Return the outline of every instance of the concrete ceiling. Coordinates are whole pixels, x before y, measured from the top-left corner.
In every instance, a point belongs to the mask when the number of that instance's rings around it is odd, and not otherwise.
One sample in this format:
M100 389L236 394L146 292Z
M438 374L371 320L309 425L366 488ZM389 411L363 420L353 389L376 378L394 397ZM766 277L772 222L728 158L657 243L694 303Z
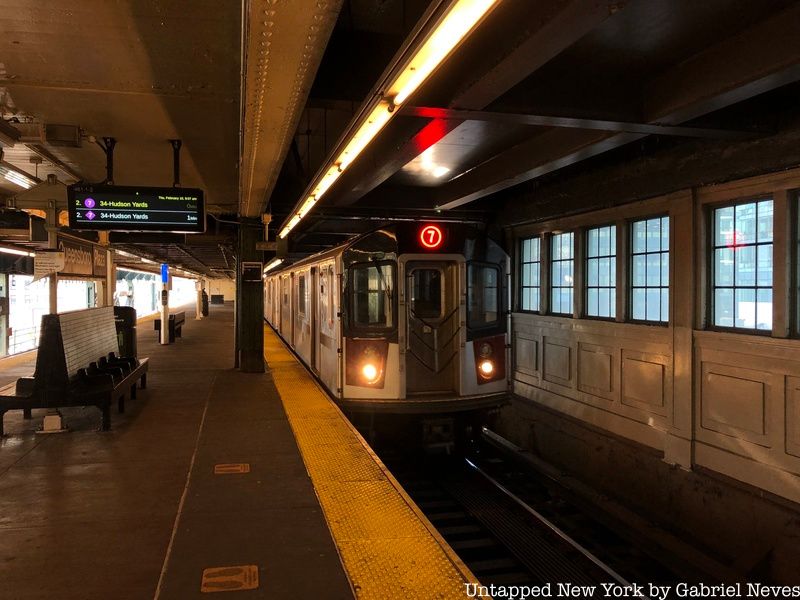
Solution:
M125 0L77 0L43 3L30 0L0 0L0 86L4 87L3 117L80 126L87 135L116 137L115 182L122 185L169 185L173 182L170 138L183 139L181 184L205 188L211 212L235 212L238 198L239 113L241 6L240 2L207 0ZM60 148L63 159L86 181L99 181L105 178L105 156L99 147L84 140L82 148Z

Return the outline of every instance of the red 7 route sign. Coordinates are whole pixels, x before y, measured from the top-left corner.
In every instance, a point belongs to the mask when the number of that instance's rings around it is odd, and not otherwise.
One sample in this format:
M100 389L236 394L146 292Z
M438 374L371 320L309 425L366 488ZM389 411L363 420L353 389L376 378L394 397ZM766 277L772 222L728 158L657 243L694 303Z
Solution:
M428 249L434 249L438 248L442 245L444 236L442 230L437 225L426 225L420 230L419 239L422 246Z

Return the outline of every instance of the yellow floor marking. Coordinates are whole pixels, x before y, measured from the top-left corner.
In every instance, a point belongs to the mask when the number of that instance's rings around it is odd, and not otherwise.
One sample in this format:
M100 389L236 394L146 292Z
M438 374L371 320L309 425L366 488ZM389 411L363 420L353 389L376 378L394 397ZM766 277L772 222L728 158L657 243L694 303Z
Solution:
M218 464L214 466L214 475L231 474L245 474L250 472L250 463L233 463L231 464Z
M257 565L245 565L241 566L217 567L204 569L202 576L201 588L200 591L205 593L237 591L257 589L259 586L259 574Z
M354 590L358 598L447 599L462 599L466 597L466 583L478 583L475 578L410 499L334 403L286 348L268 326L265 330L265 356L331 532Z

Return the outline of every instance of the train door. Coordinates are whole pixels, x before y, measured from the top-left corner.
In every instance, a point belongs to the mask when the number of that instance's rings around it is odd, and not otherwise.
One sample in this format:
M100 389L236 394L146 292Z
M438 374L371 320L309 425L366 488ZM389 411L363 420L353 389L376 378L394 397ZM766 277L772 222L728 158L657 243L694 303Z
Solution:
M337 393L337 381L339 364L338 347L336 307L336 280L334 263L319 266L317 281L317 289L318 299L316 305L317 312L316 317L317 326L316 331L316 356L318 373L321 380L332 393Z
M447 394L458 393L460 337L461 327L459 296L459 270L457 261L431 260L413 260L405 264L406 333L405 339L406 373L406 396L426 394Z
M291 307L291 299L290 278L288 274L281 277L281 295L280 318L280 328L281 334L287 342L291 344L292 336Z

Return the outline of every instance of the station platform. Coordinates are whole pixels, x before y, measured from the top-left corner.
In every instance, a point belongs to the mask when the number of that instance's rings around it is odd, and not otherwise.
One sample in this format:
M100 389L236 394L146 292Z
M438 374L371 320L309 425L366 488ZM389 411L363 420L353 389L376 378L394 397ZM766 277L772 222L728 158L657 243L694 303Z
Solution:
M7 415L7 436L0 441L0 579L3 598L116 599L185 599L207 597L205 592L234 592L240 598L465 598L465 583L475 581L339 411L271 330L265 331L267 374L245 374L232 369L233 309L214 305L210 317L196 322L188 311L183 338L173 345L159 346L148 327L139 329L139 354L151 358L147 387L122 415L112 414L112 432L98 432L99 414L94 408L64 410L69 433L40 435L32 432L38 420L22 421L20 412Z

